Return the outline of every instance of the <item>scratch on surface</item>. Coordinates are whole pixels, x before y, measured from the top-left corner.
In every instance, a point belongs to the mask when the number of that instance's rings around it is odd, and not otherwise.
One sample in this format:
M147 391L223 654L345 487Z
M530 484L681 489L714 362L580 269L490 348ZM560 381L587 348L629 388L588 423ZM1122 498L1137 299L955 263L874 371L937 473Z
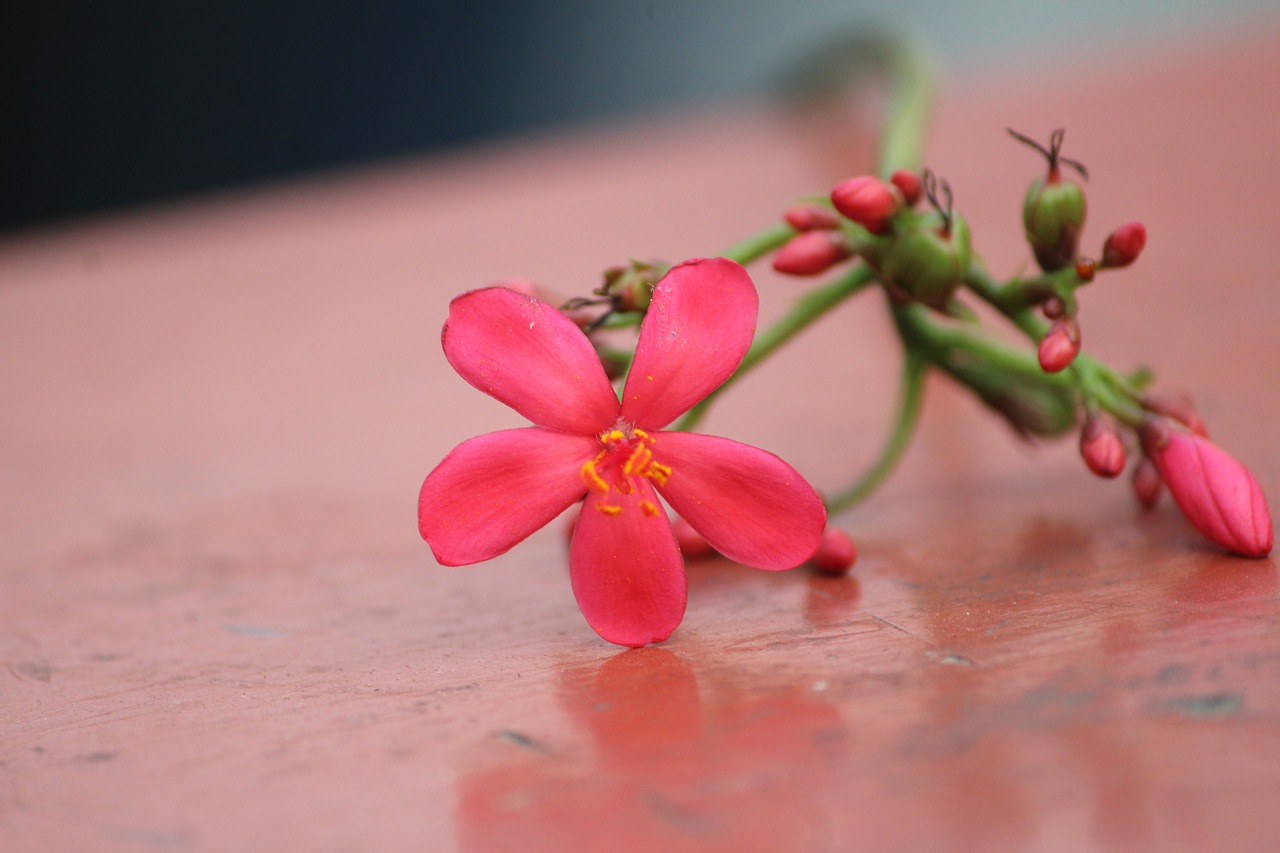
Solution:
M512 730L503 730L497 735L503 740L518 747L542 754L549 754L549 749L542 743L520 732Z
M1243 698L1240 693L1220 692L1210 694L1181 696L1157 703L1150 709L1158 713L1169 712L1196 717L1212 717L1233 715L1239 712L1244 704Z
M893 629L929 646L934 646L933 642L914 633L901 626L894 623L875 614L868 614L870 618L888 627Z

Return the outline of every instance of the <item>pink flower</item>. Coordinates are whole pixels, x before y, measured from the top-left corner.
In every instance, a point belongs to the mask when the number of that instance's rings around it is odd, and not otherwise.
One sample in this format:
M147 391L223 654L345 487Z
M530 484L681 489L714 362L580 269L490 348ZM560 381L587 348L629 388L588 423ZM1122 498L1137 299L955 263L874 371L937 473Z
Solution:
M1238 554L1249 557L1265 557L1273 547L1273 527L1265 497L1257 481L1243 465L1204 437L1160 422L1145 429L1142 433L1144 449L1157 466L1160 474L1183 513L1200 532L1216 543Z
M609 642L635 647L666 639L684 617L687 585L680 553L659 495L726 557L768 571L795 567L816 552L825 523L825 509L817 493L793 468L767 452L719 437L661 430L731 376L754 338L758 295L745 269L730 260L692 260L672 268L656 286L620 403L587 337L555 308L504 288L487 288L456 297L441 338L447 359L465 380L529 418L536 426L490 433L461 443L426 477L419 498L419 527L439 562L446 565L472 564L502 554L586 495L570 546L570 579L580 608L592 628Z

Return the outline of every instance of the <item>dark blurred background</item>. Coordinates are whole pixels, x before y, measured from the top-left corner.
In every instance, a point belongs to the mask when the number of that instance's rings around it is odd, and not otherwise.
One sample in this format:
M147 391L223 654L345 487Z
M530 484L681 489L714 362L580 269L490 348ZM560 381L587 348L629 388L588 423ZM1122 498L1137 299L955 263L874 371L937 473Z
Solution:
M1095 52L1138 49L1161 38L1198 38L1280 17L1276 0L1084 0L1074 3L1004 0L969 5L939 0L770 2L763 0L559 0L498 2L291 0L117 0L5 0L0 15L0 112L4 126L0 191L0 231L28 227L63 218L597 119L755 96L769 89L806 49L834 33L869 27L911 32L932 45L956 73L1001 73L1001 69Z

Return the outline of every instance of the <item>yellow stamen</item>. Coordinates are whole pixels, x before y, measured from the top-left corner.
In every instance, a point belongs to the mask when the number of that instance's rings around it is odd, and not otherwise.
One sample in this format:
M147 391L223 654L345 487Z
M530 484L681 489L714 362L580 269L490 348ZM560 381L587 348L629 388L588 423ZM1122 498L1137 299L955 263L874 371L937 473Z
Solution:
M645 431L637 428L633 430L633 435L648 444L654 444L656 440Z
M643 475L651 479L659 486L666 485L671 473L671 467L659 463L650 461Z
M614 444L619 443L625 440L626 436L621 430L614 429L600 437L603 444Z
M615 517L621 514L623 509L621 505L597 504L596 507L599 511L611 517Z
M635 449L625 463L622 471L625 476L638 475L643 475L646 467L652 459L653 454L645 444L637 444Z
M589 489L596 489L607 495L609 491L609 485L598 473L595 466L601 459L603 453L594 460L587 461L581 468L581 477Z
M644 514L649 517L656 517L659 513L658 507L647 499L640 502L640 507Z

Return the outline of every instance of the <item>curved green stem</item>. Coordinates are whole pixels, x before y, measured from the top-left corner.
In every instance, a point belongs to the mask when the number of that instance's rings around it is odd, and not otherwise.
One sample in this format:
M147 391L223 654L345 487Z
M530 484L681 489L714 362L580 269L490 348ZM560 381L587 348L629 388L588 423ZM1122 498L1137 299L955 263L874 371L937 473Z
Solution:
M919 172L923 164L923 154L926 130L934 99L935 87L935 72L923 49L914 44L895 41L888 50L884 63L892 80L889 111L886 118L879 158L880 176L887 179L897 169Z
M843 491L826 500L828 512L833 515L848 509L864 499L883 483L896 467L909 445L919 418L928 363L919 353L905 349L898 403L898 413L891 427L888 438L878 457L862 476Z
M721 256L735 261L744 266L779 248L798 233L794 228L784 223L773 226L748 237L722 252Z
M799 298L788 312L771 326L758 334L738 368L723 384L686 413L673 428L677 430L688 431L696 428L715 399L762 360L842 301L862 289L873 281L873 274L865 265L854 268L833 282L809 292Z

